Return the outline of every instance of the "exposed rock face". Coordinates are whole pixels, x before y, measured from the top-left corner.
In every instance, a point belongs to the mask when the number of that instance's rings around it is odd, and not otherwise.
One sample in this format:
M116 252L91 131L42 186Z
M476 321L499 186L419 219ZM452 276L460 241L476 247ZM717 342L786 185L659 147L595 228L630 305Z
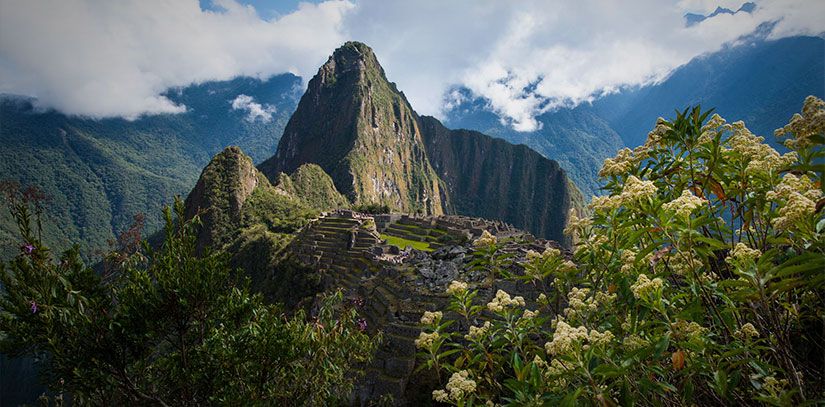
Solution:
M557 163L521 145L517 146L476 132L448 130L433 118L419 117L413 110L402 93L387 79L372 50L364 44L349 41L334 53L310 82L297 110L289 121L275 156L264 162L259 168L276 184L280 173L291 173L304 163L315 163L330 175L336 187L356 204L386 204L393 212L431 214L451 213L502 220L542 237L563 241L562 231L566 223L570 208L581 206L581 194Z
M571 208L583 206L582 195L556 162L545 158L525 145L514 145L500 139L496 139L474 131L447 129L435 118L425 116L420 119L421 127L427 153L432 165L445 184L450 198L450 212L477 217L502 220L540 236L560 242L564 241L563 231Z
M270 183L255 167L250 157L246 155L237 146L230 146L214 157L204 169L196 185L185 201L185 217L191 218L201 211L202 229L198 239L198 250L208 246L219 248L228 241L241 224L242 208L246 200L258 186L270 187Z
M443 210L441 183L426 157L416 115L402 93L388 80L371 49L364 44L349 42L336 50L311 81L295 112L287 125L275 156L261 164L261 170L272 180L281 172L291 173L304 163L316 163L333 178L336 188L357 204L384 204L394 210L409 213L440 214Z

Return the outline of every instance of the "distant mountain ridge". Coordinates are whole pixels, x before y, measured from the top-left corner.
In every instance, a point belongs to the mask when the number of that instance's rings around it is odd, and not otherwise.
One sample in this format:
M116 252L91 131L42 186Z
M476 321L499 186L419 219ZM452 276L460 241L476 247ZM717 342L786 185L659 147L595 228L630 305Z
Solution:
M707 15L692 13L688 13L684 15L685 23L687 27L690 27L721 14L726 14L733 15L740 12L751 13L757 8L757 4L752 2L746 2L741 5L740 8L735 11L719 6L711 13Z

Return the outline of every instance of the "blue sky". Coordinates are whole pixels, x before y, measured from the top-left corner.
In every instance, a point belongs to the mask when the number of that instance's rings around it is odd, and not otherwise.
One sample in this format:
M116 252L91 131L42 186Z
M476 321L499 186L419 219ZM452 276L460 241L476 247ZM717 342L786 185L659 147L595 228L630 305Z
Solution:
M253 6L261 17L267 19L277 18L277 17L288 14L296 10L300 1L294 0L241 0L239 3ZM213 0L199 0L201 8L207 10L217 10L220 8L215 6ZM304 3L319 3L319 0L305 0Z
M350 39L364 42L374 49L390 80L396 82L420 113L439 116L458 94L451 91L460 86L485 99L502 120L518 130L535 130L535 117L548 109L585 103L617 89L656 82L693 58L738 41L765 22L776 22L771 38L795 35L824 35L825 0L761 0L753 13L723 14L686 28L683 15L688 12L708 13L719 6L737 10L743 0L516 0L319 0L310 2L249 0L127 0L106 3L96 0L0 0L0 92L36 97L40 106L71 114L98 117L134 117L144 114L183 112L186 108L163 97L167 89L213 80L226 80L239 76L266 77L288 72L309 80L337 46Z

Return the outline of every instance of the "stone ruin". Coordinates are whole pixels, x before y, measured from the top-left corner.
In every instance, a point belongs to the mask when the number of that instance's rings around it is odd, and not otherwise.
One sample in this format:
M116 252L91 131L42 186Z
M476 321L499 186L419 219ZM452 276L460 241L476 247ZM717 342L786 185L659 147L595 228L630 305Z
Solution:
M366 319L369 333L383 332L383 341L371 365L362 367L365 374L353 397L353 404L365 405L388 399L395 405L429 403L432 384L423 374L414 373L417 366L415 341L420 333L419 320L424 311L444 310L450 301L445 289L453 279L467 282L471 289L479 290L478 301L488 302L498 289L523 296L532 307L539 293L533 285L498 278L485 270L474 269L468 265L472 259L473 241L486 230L503 242L503 251L513 254L516 260L514 268L529 250L542 251L548 247L562 248L555 242L539 239L504 222L457 216L440 216L418 217L394 214L368 215L346 210L341 210L323 215L301 229L287 248L287 255L302 264L321 272L324 277L323 285L326 290L343 289L346 297L361 305L358 312ZM382 234L428 244L429 251L391 246L382 239ZM455 324L456 328L465 330L469 327Z

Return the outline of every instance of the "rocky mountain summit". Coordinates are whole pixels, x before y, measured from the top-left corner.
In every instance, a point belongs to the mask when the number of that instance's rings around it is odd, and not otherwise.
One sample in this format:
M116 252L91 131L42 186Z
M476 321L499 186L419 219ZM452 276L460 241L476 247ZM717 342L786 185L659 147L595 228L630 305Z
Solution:
M276 154L258 167L274 183L280 173L291 173L305 163L315 163L330 175L336 188L355 205L386 205L393 212L428 215L457 214L503 220L540 236L561 241L563 228L571 208L581 207L581 194L558 164L523 146L496 140L477 132L449 130L434 118L419 116L412 108L403 93L388 80L373 51L363 43L348 42L334 52L310 82L280 141Z

